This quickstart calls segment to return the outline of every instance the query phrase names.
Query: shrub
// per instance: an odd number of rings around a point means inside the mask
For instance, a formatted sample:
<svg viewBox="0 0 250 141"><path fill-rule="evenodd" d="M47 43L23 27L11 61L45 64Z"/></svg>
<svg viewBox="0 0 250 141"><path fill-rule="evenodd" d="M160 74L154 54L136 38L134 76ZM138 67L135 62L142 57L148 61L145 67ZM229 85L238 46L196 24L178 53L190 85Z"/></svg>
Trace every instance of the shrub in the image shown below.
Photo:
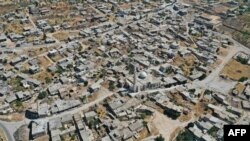
<svg viewBox="0 0 250 141"><path fill-rule="evenodd" d="M249 79L246 77L242 77L237 81L242 82L243 82L247 80Z"/></svg>
<svg viewBox="0 0 250 141"><path fill-rule="evenodd" d="M156 137L155 140L156 141L165 141L164 136L163 138L161 134L160 136Z"/></svg>
<svg viewBox="0 0 250 141"><path fill-rule="evenodd" d="M38 99L44 99L47 95L48 94L44 91L40 93L39 92Z"/></svg>
<svg viewBox="0 0 250 141"><path fill-rule="evenodd" d="M164 114L168 116L170 118L174 120L176 120L181 114L178 112L174 110L170 109L166 109L164 112Z"/></svg>
<svg viewBox="0 0 250 141"><path fill-rule="evenodd" d="M186 130L185 131L181 133L177 136L176 141L195 141L195 139L193 135L190 131Z"/></svg>

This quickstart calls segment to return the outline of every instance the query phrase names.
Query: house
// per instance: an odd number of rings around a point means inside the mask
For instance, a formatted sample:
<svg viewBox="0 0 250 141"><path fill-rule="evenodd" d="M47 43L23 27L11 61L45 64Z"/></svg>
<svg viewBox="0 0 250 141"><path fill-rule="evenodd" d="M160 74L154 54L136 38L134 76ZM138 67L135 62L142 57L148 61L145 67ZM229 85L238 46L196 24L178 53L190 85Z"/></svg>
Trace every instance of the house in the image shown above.
<svg viewBox="0 0 250 141"><path fill-rule="evenodd" d="M30 67L29 70L30 73L34 74L40 71L40 67L38 65L34 65Z"/></svg>
<svg viewBox="0 0 250 141"><path fill-rule="evenodd" d="M176 80L170 77L164 77L163 80L163 84L167 87L169 87L177 85L178 83Z"/></svg>
<svg viewBox="0 0 250 141"><path fill-rule="evenodd" d="M128 128L123 128L125 129L120 130L120 133L123 140L132 140L135 133L133 132Z"/></svg>
<svg viewBox="0 0 250 141"><path fill-rule="evenodd" d="M31 132L30 130L31 134L31 135L33 139L37 138L46 134L47 126L46 122L45 121L41 121L37 122L38 121L34 122L31 122Z"/></svg>
<svg viewBox="0 0 250 141"><path fill-rule="evenodd" d="M184 76L180 74L178 74L174 76L174 79L178 81L179 84L183 84L187 83L188 79Z"/></svg>
<svg viewBox="0 0 250 141"><path fill-rule="evenodd" d="M30 85L34 87L39 87L41 84L41 82L35 79L28 78L26 79L25 79L29 85Z"/></svg>
<svg viewBox="0 0 250 141"><path fill-rule="evenodd" d="M53 115L54 114L62 112L76 107L80 105L82 103L78 100L61 100L59 99L55 101L51 107L51 111Z"/></svg>
<svg viewBox="0 0 250 141"><path fill-rule="evenodd" d="M81 130L79 134L80 134L80 141L91 141L92 140L90 130Z"/></svg>
<svg viewBox="0 0 250 141"><path fill-rule="evenodd" d="M3 103L1 104L0 105L0 114L5 114L9 113L13 111L12 108L11 108L9 103Z"/></svg>
<svg viewBox="0 0 250 141"><path fill-rule="evenodd" d="M248 101L242 101L242 105L243 109L250 110L250 102Z"/></svg>
<svg viewBox="0 0 250 141"><path fill-rule="evenodd" d="M91 85L88 90L89 90L89 92L93 93L98 91L101 87L101 83L104 81L101 79Z"/></svg>
<svg viewBox="0 0 250 141"><path fill-rule="evenodd" d="M244 91L244 94L248 97L246 98L250 98L250 85L247 85L247 86Z"/></svg>
<svg viewBox="0 0 250 141"><path fill-rule="evenodd" d="M55 83L57 84L53 84L52 86L48 87L47 91L48 91L49 94L53 96L54 95L60 94L59 93L59 89L63 86L59 83Z"/></svg>
<svg viewBox="0 0 250 141"><path fill-rule="evenodd" d="M4 88L0 88L0 97L4 96L9 93L8 90L9 92L9 88L7 87L2 87Z"/></svg>
<svg viewBox="0 0 250 141"><path fill-rule="evenodd" d="M45 41L46 44L51 44L56 42L54 39L50 38L46 38Z"/></svg>
<svg viewBox="0 0 250 141"><path fill-rule="evenodd" d="M67 115L63 116L61 120L62 124L73 124L74 123L73 120L72 115Z"/></svg>
<svg viewBox="0 0 250 141"><path fill-rule="evenodd" d="M2 42L7 41L7 37L3 34L1 34L0 37L0 42Z"/></svg>
<svg viewBox="0 0 250 141"><path fill-rule="evenodd" d="M48 124L49 128L48 126L49 131L52 131L53 130L62 128L63 126L61 122L61 118L57 117L59 118L56 118L49 120Z"/></svg>
<svg viewBox="0 0 250 141"><path fill-rule="evenodd" d="M140 120L138 120L134 123L130 124L128 128L133 132L136 133L138 133L143 130L144 126L142 121Z"/></svg>
<svg viewBox="0 0 250 141"><path fill-rule="evenodd" d="M56 56L59 52L55 49L53 49L48 52L48 56L51 57Z"/></svg>
<svg viewBox="0 0 250 141"><path fill-rule="evenodd" d="M92 119L97 117L97 113L93 111L89 111L91 112L88 112L84 114L84 118L87 123L90 123L88 122L92 120Z"/></svg>
<svg viewBox="0 0 250 141"><path fill-rule="evenodd" d="M17 98L15 94L9 94L11 95L7 95L5 99L5 100L7 103L11 103L15 101L16 99L17 101Z"/></svg>
<svg viewBox="0 0 250 141"><path fill-rule="evenodd" d="M27 91L24 92L20 91L16 93L16 96L19 101L26 101L30 99L31 99L31 93Z"/></svg>
<svg viewBox="0 0 250 141"><path fill-rule="evenodd" d="M14 75L15 74L11 71L6 71L8 72L4 72L2 75L3 79L6 80L12 78Z"/></svg>
<svg viewBox="0 0 250 141"><path fill-rule="evenodd" d="M49 115L49 107L47 103L42 103L44 104L39 104L37 110L39 118L40 117L45 117Z"/></svg>
<svg viewBox="0 0 250 141"><path fill-rule="evenodd" d="M24 61L21 57L17 57L13 59L10 63L10 64L14 66L15 65L23 61Z"/></svg>

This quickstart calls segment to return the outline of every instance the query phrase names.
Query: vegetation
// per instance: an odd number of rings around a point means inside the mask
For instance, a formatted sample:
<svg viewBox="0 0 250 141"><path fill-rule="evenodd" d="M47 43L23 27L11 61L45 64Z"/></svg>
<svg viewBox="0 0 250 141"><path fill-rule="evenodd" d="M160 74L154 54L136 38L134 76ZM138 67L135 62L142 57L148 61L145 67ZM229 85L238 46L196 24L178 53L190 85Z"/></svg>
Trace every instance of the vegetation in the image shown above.
<svg viewBox="0 0 250 141"><path fill-rule="evenodd" d="M177 136L176 141L195 141L195 138L191 132L187 130L185 130L185 131L181 133Z"/></svg>
<svg viewBox="0 0 250 141"><path fill-rule="evenodd" d="M206 74L204 74L198 79L201 80L202 80L206 78Z"/></svg>
<svg viewBox="0 0 250 141"><path fill-rule="evenodd" d="M5 64L7 63L7 59L0 59L0 63Z"/></svg>
<svg viewBox="0 0 250 141"><path fill-rule="evenodd" d="M42 99L46 98L47 94L47 92L45 91L41 92L40 92L38 96L38 99Z"/></svg>
<svg viewBox="0 0 250 141"><path fill-rule="evenodd" d="M209 130L208 131L207 133L211 135L211 136L216 138L217 137L217 133L219 129L220 128L218 128L214 126Z"/></svg>
<svg viewBox="0 0 250 141"><path fill-rule="evenodd" d="M53 80L49 77L45 77L45 82L46 84L50 84L52 81Z"/></svg>
<svg viewBox="0 0 250 141"><path fill-rule="evenodd" d="M23 91L24 89L22 86L22 82L21 84L22 79L20 78L13 78L9 81L9 85L11 85L13 89L13 90L18 91Z"/></svg>
<svg viewBox="0 0 250 141"><path fill-rule="evenodd" d="M209 95L213 93L211 90L206 89L204 93L205 95Z"/></svg>
<svg viewBox="0 0 250 141"><path fill-rule="evenodd" d="M161 135L157 137L156 136L155 141L165 141L164 137Z"/></svg>
<svg viewBox="0 0 250 141"><path fill-rule="evenodd" d="M84 86L88 86L88 81L86 81L85 83L84 81Z"/></svg>
<svg viewBox="0 0 250 141"><path fill-rule="evenodd" d="M115 89L115 83L112 81L110 81L109 84L109 90L112 91Z"/></svg>
<svg viewBox="0 0 250 141"><path fill-rule="evenodd" d="M64 70L60 67L56 70L56 73L60 73L59 74L63 73Z"/></svg>
<svg viewBox="0 0 250 141"><path fill-rule="evenodd" d="M166 115L170 118L174 120L175 120L182 114L174 110L170 109L167 108L164 112L165 116Z"/></svg>
<svg viewBox="0 0 250 141"><path fill-rule="evenodd" d="M243 82L247 80L249 79L246 77L242 77L237 81L242 82Z"/></svg>
<svg viewBox="0 0 250 141"><path fill-rule="evenodd" d="M86 95L83 96L79 99L84 103L88 102L86 101L88 100Z"/></svg>
<svg viewBox="0 0 250 141"><path fill-rule="evenodd" d="M193 127L194 127L194 123L190 122L187 126L188 128Z"/></svg>
<svg viewBox="0 0 250 141"><path fill-rule="evenodd" d="M93 128L97 125L98 125L99 121L97 120L99 119L93 118L89 121L89 125L92 129Z"/></svg>
<svg viewBox="0 0 250 141"><path fill-rule="evenodd" d="M22 107L23 105L21 101L17 100L15 103L15 106L18 107Z"/></svg>
<svg viewBox="0 0 250 141"><path fill-rule="evenodd" d="M167 74L171 74L173 71L173 69L171 67L167 69L165 73Z"/></svg>
<svg viewBox="0 0 250 141"><path fill-rule="evenodd" d="M239 55L236 60L242 64L246 65L248 63L249 59L240 57Z"/></svg>

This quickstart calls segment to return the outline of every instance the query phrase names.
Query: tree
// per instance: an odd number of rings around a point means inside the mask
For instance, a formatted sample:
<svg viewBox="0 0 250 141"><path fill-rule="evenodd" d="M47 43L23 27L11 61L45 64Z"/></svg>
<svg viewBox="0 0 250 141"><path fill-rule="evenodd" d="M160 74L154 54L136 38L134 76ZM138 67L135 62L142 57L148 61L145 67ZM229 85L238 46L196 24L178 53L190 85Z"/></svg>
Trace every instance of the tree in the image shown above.
<svg viewBox="0 0 250 141"><path fill-rule="evenodd" d="M165 141L164 137L161 135L157 137L156 136L155 141Z"/></svg>
<svg viewBox="0 0 250 141"><path fill-rule="evenodd" d="M47 95L48 94L44 91L40 93L39 92L38 99L44 99Z"/></svg>
<svg viewBox="0 0 250 141"><path fill-rule="evenodd" d="M109 84L109 90L112 91L115 89L115 85L113 81L110 81Z"/></svg>
<svg viewBox="0 0 250 141"><path fill-rule="evenodd" d="M185 131L178 135L176 139L176 141L195 141L195 139L191 132L187 130L185 130Z"/></svg>
<svg viewBox="0 0 250 141"><path fill-rule="evenodd" d="M84 86L88 86L88 81L85 81L84 84Z"/></svg>
<svg viewBox="0 0 250 141"><path fill-rule="evenodd" d="M249 79L246 77L242 77L237 81L242 82L243 82L247 80Z"/></svg>
<svg viewBox="0 0 250 141"><path fill-rule="evenodd" d="M190 128L190 127L194 127L194 123L190 122L187 127Z"/></svg>
<svg viewBox="0 0 250 141"><path fill-rule="evenodd" d="M174 110L170 109L167 108L164 112L164 114L168 116L170 118L174 120L176 120L180 115L180 113Z"/></svg>
<svg viewBox="0 0 250 141"><path fill-rule="evenodd" d="M22 107L23 105L21 101L17 100L15 103L16 106L18 107Z"/></svg>
<svg viewBox="0 0 250 141"><path fill-rule="evenodd" d="M50 82L52 81L51 78L47 77L45 79L46 84L52 83Z"/></svg>
<svg viewBox="0 0 250 141"><path fill-rule="evenodd" d="M249 59L241 57L242 56L238 56L236 60L242 64L246 65L248 63Z"/></svg>

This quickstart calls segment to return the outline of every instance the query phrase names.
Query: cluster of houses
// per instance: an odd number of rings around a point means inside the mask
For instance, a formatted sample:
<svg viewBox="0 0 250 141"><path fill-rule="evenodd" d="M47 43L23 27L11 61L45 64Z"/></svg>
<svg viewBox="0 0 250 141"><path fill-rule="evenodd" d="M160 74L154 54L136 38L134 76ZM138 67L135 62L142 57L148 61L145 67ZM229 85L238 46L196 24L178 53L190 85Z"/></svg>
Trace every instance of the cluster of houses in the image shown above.
<svg viewBox="0 0 250 141"><path fill-rule="evenodd" d="M138 99L134 98L129 99L121 98L120 100L110 101L105 109L99 110L95 106L88 111L82 112L83 111L73 114L69 114L62 116L58 116L54 118L43 119L39 120L31 121L30 126L30 131L32 139L38 138L42 136L47 136L50 140L55 141L65 140L65 139L74 137L76 139L84 141L99 140L107 141L118 140L132 140L140 138L140 132L143 130L150 130L150 127L144 124L143 119L141 119L141 114L146 111L140 107L141 103ZM39 113L44 114L47 107L48 106L43 104L38 110ZM90 110L94 108L96 110Z"/></svg>
<svg viewBox="0 0 250 141"><path fill-rule="evenodd" d="M105 0L101 1L89 0L79 3L75 0L71 0L66 4L41 5L34 3L25 10L20 9L3 15L0 18L10 24L20 21L20 26L25 27L17 33L4 32L0 34L0 114L10 114L17 111L15 107L23 103L27 103L22 107L26 117L32 120L29 125L32 140L46 135L51 141L57 141L76 138L83 141L99 140L106 141L131 140L141 139L140 133L145 130L150 133L152 129L149 123L145 122L144 115L154 117L154 112L143 107L144 103L149 103L164 110L169 110L177 115L190 114L191 108L177 103L174 95L178 95L188 103L195 105L201 103L201 98L214 103L204 105L214 113L203 115L199 120L194 122L194 126L187 128L196 138L208 141L216 140L222 138L222 128L223 124L250 123L247 119L241 118L246 110L250 110L250 85L249 81L244 81L245 88L241 94L233 94L233 97L215 92L204 94L204 89L196 86L191 82L198 82L206 78L219 56L218 51L222 48L228 49L233 43L229 39L221 37L213 32L222 24L222 17L208 12L217 6L212 3L212 7L196 4L195 9L203 9L194 14L190 21L185 20L187 13L193 8L189 5L172 0L168 3L161 1L125 1ZM95 105L77 113L70 113L87 103L107 95L111 95L107 98ZM71 32L71 30L78 34L62 40L57 39L53 34L64 32ZM246 59L250 62L249 55L239 53L234 57ZM210 130L216 128L216 137L210 134ZM231 103L239 103L240 107L234 108ZM237 2L232 2L227 4L237 6ZM68 16L62 16L66 10ZM106 107L100 111L99 106Z"/></svg>

